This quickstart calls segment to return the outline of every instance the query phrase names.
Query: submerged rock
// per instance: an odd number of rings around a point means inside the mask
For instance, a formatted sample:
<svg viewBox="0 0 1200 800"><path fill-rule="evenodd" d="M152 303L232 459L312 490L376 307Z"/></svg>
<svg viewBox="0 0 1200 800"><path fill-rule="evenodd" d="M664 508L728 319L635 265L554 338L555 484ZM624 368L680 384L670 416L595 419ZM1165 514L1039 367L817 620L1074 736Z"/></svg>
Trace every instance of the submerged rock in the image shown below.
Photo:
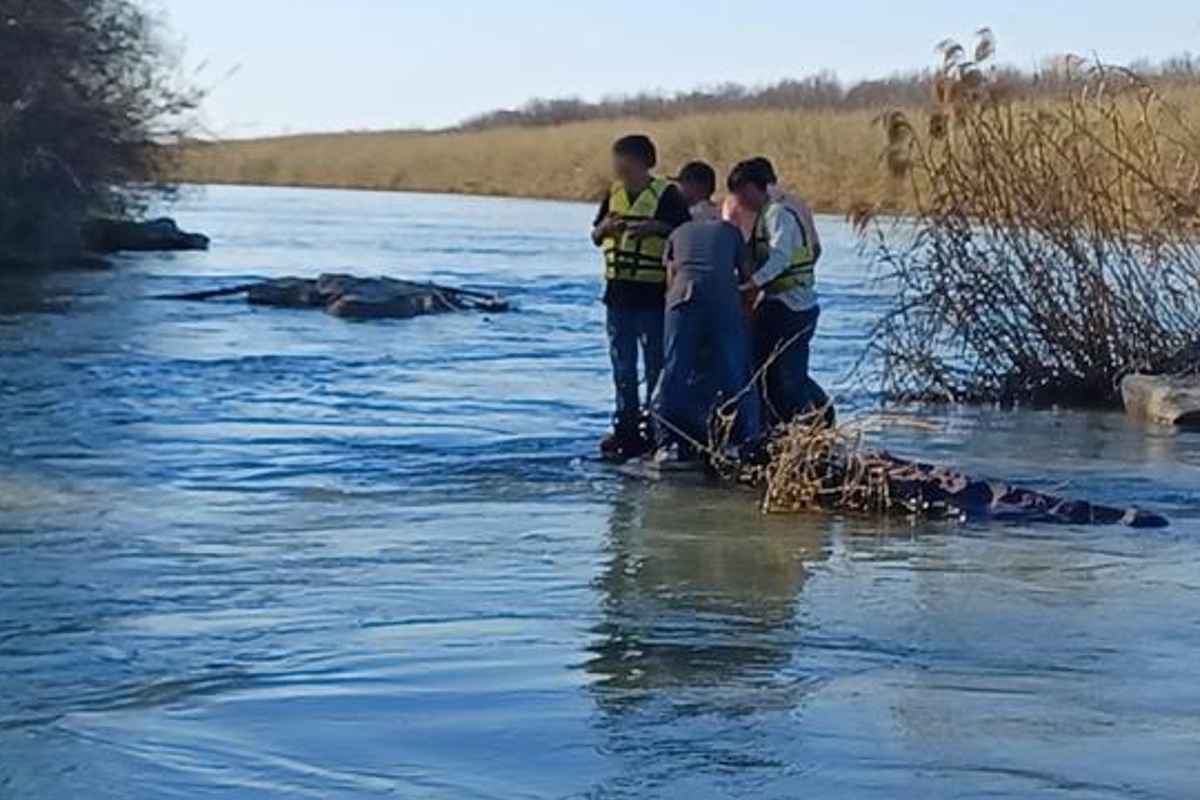
<svg viewBox="0 0 1200 800"><path fill-rule="evenodd" d="M308 308L325 306L325 302L317 291L316 281L294 278L285 278L252 285L246 288L248 302L254 305L273 306L289 308Z"/></svg>
<svg viewBox="0 0 1200 800"><path fill-rule="evenodd" d="M160 218L143 222L103 219L92 220L85 223L82 233L83 245L86 250L100 253L174 251L208 250L210 243L209 238L202 234L186 232L179 229L175 221L169 218Z"/></svg>
<svg viewBox="0 0 1200 800"><path fill-rule="evenodd" d="M417 290L401 291L393 287L371 286L341 295L327 306L326 311L334 316L349 319L407 318L457 309L437 295Z"/></svg>
<svg viewBox="0 0 1200 800"><path fill-rule="evenodd" d="M361 278L340 274L321 275L315 280L288 278L265 282L251 287L248 292L248 300L253 304L300 308L320 307L332 315L345 319L405 319L428 314L467 309L469 305L454 302L439 290L431 286L388 278Z"/></svg>
<svg viewBox="0 0 1200 800"><path fill-rule="evenodd" d="M167 296L161 299L201 301L244 294L252 305L306 309L319 308L339 318L360 320L377 319L402 319L443 312L470 310L501 312L509 310L507 302L496 296L480 292L389 278L360 278L343 274L326 274L314 279L284 278L214 290Z"/></svg>
<svg viewBox="0 0 1200 800"><path fill-rule="evenodd" d="M1126 377L1122 382L1122 395L1127 413L1134 418L1163 425L1200 428L1200 375L1146 375L1136 374Z"/></svg>

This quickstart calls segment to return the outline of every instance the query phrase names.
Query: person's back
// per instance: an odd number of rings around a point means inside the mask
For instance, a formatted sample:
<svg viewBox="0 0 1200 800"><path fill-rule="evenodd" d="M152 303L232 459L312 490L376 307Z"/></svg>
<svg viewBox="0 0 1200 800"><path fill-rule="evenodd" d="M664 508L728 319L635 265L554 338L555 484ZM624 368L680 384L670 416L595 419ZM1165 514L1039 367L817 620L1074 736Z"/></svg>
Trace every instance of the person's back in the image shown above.
<svg viewBox="0 0 1200 800"><path fill-rule="evenodd" d="M806 235L809 239L815 256L819 262L823 250L818 227L817 227L814 214L810 206L796 195L782 191L776 184L768 188L772 199L781 203L795 214L800 221Z"/></svg>
<svg viewBox="0 0 1200 800"><path fill-rule="evenodd" d="M700 275L716 274L735 280L744 245L744 241L738 228L730 223L718 221L696 221L684 224L675 230L669 241L669 262L672 269Z"/></svg>
<svg viewBox="0 0 1200 800"><path fill-rule="evenodd" d="M759 433L759 412L757 395L747 389L751 381L751 352L747 321L741 307L738 270L745 246L740 230L726 222L688 222L676 229L668 240L666 261L669 279L665 331L665 362L656 402L657 419L664 423L658 430L659 453L654 456L659 465L679 455L671 446L685 446L692 439L706 444L709 418L717 404L737 398L738 426L735 443L745 440Z"/></svg>

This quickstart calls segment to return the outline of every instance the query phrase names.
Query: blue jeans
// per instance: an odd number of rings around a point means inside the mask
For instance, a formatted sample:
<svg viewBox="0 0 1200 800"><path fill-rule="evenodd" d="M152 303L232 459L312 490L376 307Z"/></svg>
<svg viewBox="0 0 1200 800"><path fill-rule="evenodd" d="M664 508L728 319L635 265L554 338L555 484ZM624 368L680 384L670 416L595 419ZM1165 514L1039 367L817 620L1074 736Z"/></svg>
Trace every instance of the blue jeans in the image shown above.
<svg viewBox="0 0 1200 800"><path fill-rule="evenodd" d="M789 421L795 416L816 410L826 404L828 399L824 392L809 376L810 347L820 316L819 307L796 313L779 300L767 300L759 304L754 317L754 342L756 372L774 357L764 377L763 403L765 415L770 425Z"/></svg>
<svg viewBox="0 0 1200 800"><path fill-rule="evenodd" d="M663 362L664 311L660 309L652 310L609 305L607 309L607 329L615 388L616 406L614 418L614 427L618 435L635 436L640 425L642 404L639 388L639 350L642 357L645 382L647 389L646 408L650 406L651 396L659 380Z"/></svg>
<svg viewBox="0 0 1200 800"><path fill-rule="evenodd" d="M750 385L752 377L749 330L733 273L685 272L676 275L668 291L665 327L665 362L655 402L657 439L660 446L676 442L687 445L687 438L708 445L709 421L718 406L739 396L734 444L740 443L757 435L760 428L760 411L758 394Z"/></svg>

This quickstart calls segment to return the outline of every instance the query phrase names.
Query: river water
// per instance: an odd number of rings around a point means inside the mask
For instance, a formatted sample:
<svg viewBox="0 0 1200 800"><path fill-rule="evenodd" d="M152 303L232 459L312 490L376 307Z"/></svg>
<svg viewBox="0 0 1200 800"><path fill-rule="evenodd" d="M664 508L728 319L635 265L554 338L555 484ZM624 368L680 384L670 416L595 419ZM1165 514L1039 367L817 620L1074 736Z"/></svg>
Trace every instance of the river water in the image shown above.
<svg viewBox="0 0 1200 800"><path fill-rule="evenodd" d="M0 798L790 798L794 797L1185 798L1200 796L1200 435L1138 428L1118 414L947 410L921 414L932 429L892 428L879 435L894 450L1115 505L1138 504L1172 517L1167 531L984 524L957 526L825 517L764 518L744 491L626 482L590 460L611 405L596 254L585 239L592 209L577 204L305 190L212 188L189 192L171 213L215 238L212 253L120 258L114 272L62 274L0 283ZM500 289L518 301L520 312L353 324L312 312L253 309L238 301L180 305L147 297L263 277L336 271L416 277ZM848 414L873 404L869 393L844 380L881 305L843 224L826 219L825 312L813 359Z"/></svg>

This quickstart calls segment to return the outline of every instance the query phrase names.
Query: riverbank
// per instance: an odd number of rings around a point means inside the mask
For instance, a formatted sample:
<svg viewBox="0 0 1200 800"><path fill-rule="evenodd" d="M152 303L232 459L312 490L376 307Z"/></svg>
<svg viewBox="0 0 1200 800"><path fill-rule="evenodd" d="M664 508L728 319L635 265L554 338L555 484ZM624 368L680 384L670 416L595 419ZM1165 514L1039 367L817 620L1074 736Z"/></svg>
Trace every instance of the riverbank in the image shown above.
<svg viewBox="0 0 1200 800"><path fill-rule="evenodd" d="M723 170L748 155L765 154L774 160L788 187L804 196L819 213L844 214L865 201L901 211L912 210L908 184L890 179L884 164L885 134L878 122L884 107L872 109L832 111L749 110L709 112L655 120L634 118L604 119L553 125L431 132L397 131L309 134L189 145L183 149L172 177L184 183L397 191L587 201L596 200L609 184L609 149L614 139L635 130L651 135L660 146L660 171L667 174L694 158L706 159ZM1194 128L1200 103L1200 88L1190 85L1157 87ZM1056 102L1043 98L1019 103L1016 112L1039 113L1056 108ZM917 130L928 130L930 114L920 109L907 109L904 113Z"/></svg>
<svg viewBox="0 0 1200 800"><path fill-rule="evenodd" d="M889 189L879 158L884 144L880 130L872 124L876 112L779 112L747 111L703 114L656 121L633 119L598 120L547 127L514 127L481 131L340 133L304 135L192 145L183 151L176 177L184 182L247 185L386 190L590 201L596 199L608 185L609 149L615 137L638 130L651 135L659 145L664 174L697 157L725 168L745 156L764 153L775 160L788 185L803 193L819 212L842 213L864 198L877 198Z"/></svg>

